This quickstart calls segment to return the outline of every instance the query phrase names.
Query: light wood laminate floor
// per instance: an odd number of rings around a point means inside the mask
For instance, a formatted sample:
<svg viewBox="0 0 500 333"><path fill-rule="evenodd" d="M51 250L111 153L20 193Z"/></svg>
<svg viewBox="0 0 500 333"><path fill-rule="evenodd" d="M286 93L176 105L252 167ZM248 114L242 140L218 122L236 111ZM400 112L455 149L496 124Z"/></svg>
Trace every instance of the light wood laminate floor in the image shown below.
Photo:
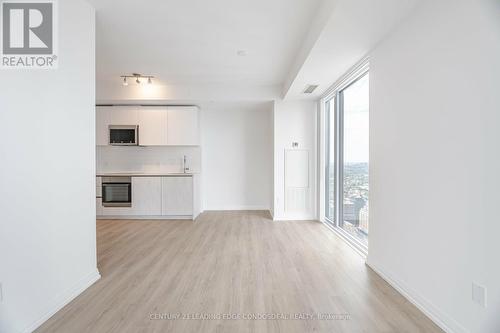
<svg viewBox="0 0 500 333"><path fill-rule="evenodd" d="M206 212L194 223L190 221L145 221L101 220L97 222L98 265L102 278L46 322L37 332L63 333L140 332L231 332L281 332L285 333L324 332L364 332L369 333L442 332L439 328L365 265L364 260L320 222L272 222L266 212ZM181 318L172 320L177 314L194 316L230 314L234 316L268 316L267 320L229 319L202 320ZM332 320L306 319L306 313L346 314L350 316ZM284 317L291 315L303 318L291 320ZM284 316L277 321L272 318L278 315Z"/></svg>

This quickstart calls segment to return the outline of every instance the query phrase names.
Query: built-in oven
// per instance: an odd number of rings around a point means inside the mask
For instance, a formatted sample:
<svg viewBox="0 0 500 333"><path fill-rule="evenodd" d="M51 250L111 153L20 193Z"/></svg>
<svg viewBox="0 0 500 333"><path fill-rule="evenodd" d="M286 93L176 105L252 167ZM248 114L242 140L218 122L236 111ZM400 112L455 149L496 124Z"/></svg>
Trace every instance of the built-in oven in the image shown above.
<svg viewBox="0 0 500 333"><path fill-rule="evenodd" d="M116 146L135 146L139 144L138 140L138 136L139 126L137 125L109 125L109 144Z"/></svg>
<svg viewBox="0 0 500 333"><path fill-rule="evenodd" d="M131 177L102 177L102 205L106 207L131 207L132 203L132 186Z"/></svg>

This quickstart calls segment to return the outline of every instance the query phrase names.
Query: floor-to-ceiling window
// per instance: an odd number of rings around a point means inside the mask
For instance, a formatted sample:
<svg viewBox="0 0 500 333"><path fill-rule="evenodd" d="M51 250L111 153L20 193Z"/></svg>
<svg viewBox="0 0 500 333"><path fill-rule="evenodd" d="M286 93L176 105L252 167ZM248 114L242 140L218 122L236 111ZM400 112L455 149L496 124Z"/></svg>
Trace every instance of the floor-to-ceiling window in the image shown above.
<svg viewBox="0 0 500 333"><path fill-rule="evenodd" d="M335 228L349 240L366 249L368 245L369 197L369 74L366 69L346 82L336 90L325 100L326 126L326 167L325 174L326 182L325 205L326 209L325 214L327 222Z"/></svg>

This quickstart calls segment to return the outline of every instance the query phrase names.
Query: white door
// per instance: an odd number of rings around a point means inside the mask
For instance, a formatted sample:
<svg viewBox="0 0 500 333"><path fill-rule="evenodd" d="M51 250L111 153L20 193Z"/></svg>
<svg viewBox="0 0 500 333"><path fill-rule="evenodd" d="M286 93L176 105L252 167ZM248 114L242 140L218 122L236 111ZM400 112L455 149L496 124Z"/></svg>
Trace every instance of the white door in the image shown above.
<svg viewBox="0 0 500 333"><path fill-rule="evenodd" d="M307 150L289 149L291 150L285 150L285 210L287 213L306 214L310 209L310 196L309 173L309 151Z"/></svg>
<svg viewBox="0 0 500 333"><path fill-rule="evenodd" d="M162 215L167 216L192 216L193 212L193 184L192 177L162 177Z"/></svg>
<svg viewBox="0 0 500 333"><path fill-rule="evenodd" d="M199 111L197 107L168 107L167 137L168 145L199 145L199 124L198 115Z"/></svg>
<svg viewBox="0 0 500 333"><path fill-rule="evenodd" d="M159 216L162 212L162 183L160 177L132 177L132 214L138 216Z"/></svg>
<svg viewBox="0 0 500 333"><path fill-rule="evenodd" d="M167 111L166 107L141 107L139 111L139 144L145 146L150 146L167 145Z"/></svg>

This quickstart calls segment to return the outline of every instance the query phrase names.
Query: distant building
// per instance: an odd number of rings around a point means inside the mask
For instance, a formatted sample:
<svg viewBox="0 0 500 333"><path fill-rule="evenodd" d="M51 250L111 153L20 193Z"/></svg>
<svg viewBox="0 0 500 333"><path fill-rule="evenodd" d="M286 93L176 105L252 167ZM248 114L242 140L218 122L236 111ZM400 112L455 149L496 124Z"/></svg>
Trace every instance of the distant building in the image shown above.
<svg viewBox="0 0 500 333"><path fill-rule="evenodd" d="M358 225L359 230L366 234L368 234L369 224L369 206L367 201L365 205L359 212L359 227Z"/></svg>

